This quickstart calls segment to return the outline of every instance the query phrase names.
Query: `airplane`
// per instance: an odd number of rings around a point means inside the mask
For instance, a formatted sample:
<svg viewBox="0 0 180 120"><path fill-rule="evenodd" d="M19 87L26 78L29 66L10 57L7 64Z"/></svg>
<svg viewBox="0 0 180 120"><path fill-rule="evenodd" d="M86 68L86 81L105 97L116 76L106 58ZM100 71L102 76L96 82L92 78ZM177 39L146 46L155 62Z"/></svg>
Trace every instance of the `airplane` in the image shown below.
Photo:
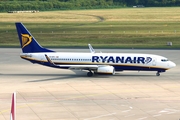
<svg viewBox="0 0 180 120"><path fill-rule="evenodd" d="M15 23L20 43L22 49L22 53L20 55L21 58L30 61L30 62L50 67L61 69L79 70L83 70L88 71L86 75L90 77L96 74L102 74L100 73L113 75L116 73L115 72L128 70L137 71L157 71L156 76L160 76L160 73L170 69L176 66L175 62L170 61L165 57L157 55L152 54L122 53L96 53L94 49L93 49L91 45L89 45L90 51L90 53L86 53L64 52L56 52L52 50L45 48L41 46L27 29L21 22L16 22L18 23Z"/></svg>
<svg viewBox="0 0 180 120"><path fill-rule="evenodd" d="M16 93L15 91L12 95L12 100L11 107L10 120L16 120Z"/></svg>

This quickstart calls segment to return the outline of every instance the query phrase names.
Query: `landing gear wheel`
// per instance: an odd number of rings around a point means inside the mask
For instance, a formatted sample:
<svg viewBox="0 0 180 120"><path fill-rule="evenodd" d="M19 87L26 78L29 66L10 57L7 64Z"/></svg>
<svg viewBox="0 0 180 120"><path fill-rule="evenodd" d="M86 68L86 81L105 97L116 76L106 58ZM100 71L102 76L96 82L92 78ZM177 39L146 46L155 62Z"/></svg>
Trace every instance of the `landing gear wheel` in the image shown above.
<svg viewBox="0 0 180 120"><path fill-rule="evenodd" d="M87 75L88 77L92 77L93 75L93 73L92 72L88 72Z"/></svg>
<svg viewBox="0 0 180 120"><path fill-rule="evenodd" d="M160 76L160 72L158 72L157 71L156 76Z"/></svg>

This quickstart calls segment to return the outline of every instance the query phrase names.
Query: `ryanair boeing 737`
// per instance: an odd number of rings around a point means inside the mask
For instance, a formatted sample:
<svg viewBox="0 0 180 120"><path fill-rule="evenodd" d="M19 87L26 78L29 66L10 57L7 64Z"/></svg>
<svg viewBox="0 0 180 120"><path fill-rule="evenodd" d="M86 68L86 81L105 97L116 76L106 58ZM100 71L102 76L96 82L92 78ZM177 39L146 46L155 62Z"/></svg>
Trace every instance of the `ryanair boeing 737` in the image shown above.
<svg viewBox="0 0 180 120"><path fill-rule="evenodd" d="M125 53L96 53L92 47L91 45L90 48L91 53L83 53L61 52L57 52L42 47L35 39L22 23L15 23L19 38L21 47L22 48L22 52L20 55L21 58L29 61L33 63L35 63L46 66L51 67L62 69L79 70L84 70L88 71L86 76L93 76L94 73L101 73L110 74L114 75L116 71L132 70L135 71L157 71L156 75L159 76L161 72L165 72L167 70L176 66L176 64L166 58L162 56L149 54L145 54Z"/></svg>

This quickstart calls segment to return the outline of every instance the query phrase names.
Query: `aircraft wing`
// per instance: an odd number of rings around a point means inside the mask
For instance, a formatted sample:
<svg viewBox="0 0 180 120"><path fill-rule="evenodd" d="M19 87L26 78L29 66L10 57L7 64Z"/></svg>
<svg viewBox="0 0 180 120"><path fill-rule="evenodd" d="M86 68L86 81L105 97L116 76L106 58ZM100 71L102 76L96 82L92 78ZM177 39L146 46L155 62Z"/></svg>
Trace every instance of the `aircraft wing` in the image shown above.
<svg viewBox="0 0 180 120"><path fill-rule="evenodd" d="M72 70L96 70L98 67L98 65L57 65L53 62L52 62L50 58L45 54L45 56L50 66L56 67L59 68L67 68L67 67Z"/></svg>
<svg viewBox="0 0 180 120"><path fill-rule="evenodd" d="M69 67L69 69L74 70L96 70L98 67L98 65L60 65L60 67Z"/></svg>

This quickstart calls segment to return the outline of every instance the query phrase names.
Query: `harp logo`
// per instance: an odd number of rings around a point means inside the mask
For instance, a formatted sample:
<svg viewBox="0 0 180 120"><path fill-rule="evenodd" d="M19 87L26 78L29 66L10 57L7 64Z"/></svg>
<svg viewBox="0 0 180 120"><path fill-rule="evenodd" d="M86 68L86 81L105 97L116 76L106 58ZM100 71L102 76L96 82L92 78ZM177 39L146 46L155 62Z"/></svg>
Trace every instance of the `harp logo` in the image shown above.
<svg viewBox="0 0 180 120"><path fill-rule="evenodd" d="M28 45L32 42L32 36L31 36L27 34L23 34L21 35L22 37L22 48L23 48Z"/></svg>

